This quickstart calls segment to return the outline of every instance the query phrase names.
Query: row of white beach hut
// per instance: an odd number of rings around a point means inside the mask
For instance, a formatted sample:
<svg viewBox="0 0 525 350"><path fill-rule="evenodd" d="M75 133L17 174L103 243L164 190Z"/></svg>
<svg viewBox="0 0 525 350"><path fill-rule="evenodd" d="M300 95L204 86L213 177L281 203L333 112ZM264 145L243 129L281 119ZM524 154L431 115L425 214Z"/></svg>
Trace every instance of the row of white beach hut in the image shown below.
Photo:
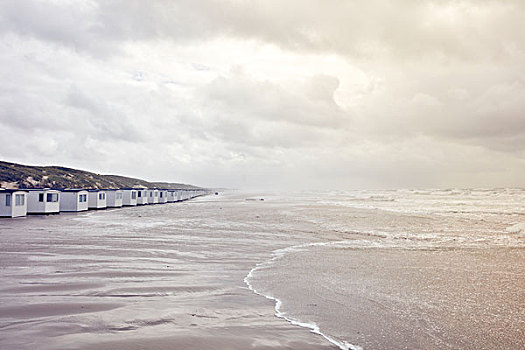
<svg viewBox="0 0 525 350"><path fill-rule="evenodd" d="M116 208L126 206L132 206L152 204L160 204L183 201L210 193L207 189L179 189L135 188L107 189L53 189L49 188L35 189L6 189L0 188L0 217L18 217L30 214L56 214L62 212L79 212L94 209Z"/></svg>

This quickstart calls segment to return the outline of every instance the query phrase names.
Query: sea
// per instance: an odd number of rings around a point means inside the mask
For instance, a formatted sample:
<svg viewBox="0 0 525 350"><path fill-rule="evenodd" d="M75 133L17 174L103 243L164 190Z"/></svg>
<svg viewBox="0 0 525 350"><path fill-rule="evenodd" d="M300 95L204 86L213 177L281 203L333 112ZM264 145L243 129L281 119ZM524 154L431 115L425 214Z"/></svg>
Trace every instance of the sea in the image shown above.
<svg viewBox="0 0 525 350"><path fill-rule="evenodd" d="M525 189L425 189L283 192L279 193L230 191L183 202L77 213L0 220L0 349L79 349L112 348L108 345L131 339L154 339L176 335L239 332L245 327L266 329L258 338L275 338L278 344L285 344L282 333L271 334L267 327L292 327L338 349L525 349Z"/></svg>

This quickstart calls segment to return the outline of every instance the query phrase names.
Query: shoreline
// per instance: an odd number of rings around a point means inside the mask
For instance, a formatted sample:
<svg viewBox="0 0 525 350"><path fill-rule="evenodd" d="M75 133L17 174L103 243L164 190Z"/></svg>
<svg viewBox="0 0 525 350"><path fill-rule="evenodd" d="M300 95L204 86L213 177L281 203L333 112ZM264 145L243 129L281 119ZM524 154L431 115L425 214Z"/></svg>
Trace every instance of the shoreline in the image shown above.
<svg viewBox="0 0 525 350"><path fill-rule="evenodd" d="M272 257L268 260L264 262L256 264L256 266L250 270L244 279L244 281L250 290L255 294L263 297L274 302L275 316L284 320L293 325L307 329L312 333L321 336L329 342L342 350L363 350L363 348L345 341L339 341L329 336L322 332L317 324L304 322L289 316L288 317L286 312L281 311L282 301L275 297L263 293L256 290L250 282L250 279L257 270L266 268L273 262L283 256L288 251L293 251L301 247L305 247L323 243L313 243L309 244L303 244L275 250L272 253Z"/></svg>
<svg viewBox="0 0 525 350"><path fill-rule="evenodd" d="M331 334L326 339L337 345L340 349L352 349L352 345L333 341L332 335L337 335L337 339L354 338L358 349L422 348L429 349L458 348L478 348L483 344L502 345L506 348L519 348L525 341L519 330L523 323L520 297L523 293L524 280L522 274L524 250L516 247L469 247L460 249L447 247L414 249L366 248L351 248L348 244L340 246L329 244L309 244L307 249L288 250L288 254L278 255L253 269L247 278L253 291L275 302L276 315L290 322L324 334ZM347 271L334 273L338 266L352 266ZM297 271L308 271L308 279L297 275ZM304 319L311 320L305 324Z"/></svg>

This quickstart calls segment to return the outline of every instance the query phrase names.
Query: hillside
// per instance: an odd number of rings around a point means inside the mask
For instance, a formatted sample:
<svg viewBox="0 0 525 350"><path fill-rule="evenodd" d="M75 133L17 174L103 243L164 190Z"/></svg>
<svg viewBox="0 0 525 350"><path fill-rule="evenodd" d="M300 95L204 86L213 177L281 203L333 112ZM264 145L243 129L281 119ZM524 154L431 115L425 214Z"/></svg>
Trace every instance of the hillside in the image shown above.
<svg viewBox="0 0 525 350"><path fill-rule="evenodd" d="M132 178L116 175L102 175L80 170L56 166L30 166L0 161L0 187L7 188L39 188L43 187L62 188L74 188L99 189L103 188L107 189L140 186L148 187L171 188L199 188L191 185L177 183L157 182L150 182L139 179Z"/></svg>

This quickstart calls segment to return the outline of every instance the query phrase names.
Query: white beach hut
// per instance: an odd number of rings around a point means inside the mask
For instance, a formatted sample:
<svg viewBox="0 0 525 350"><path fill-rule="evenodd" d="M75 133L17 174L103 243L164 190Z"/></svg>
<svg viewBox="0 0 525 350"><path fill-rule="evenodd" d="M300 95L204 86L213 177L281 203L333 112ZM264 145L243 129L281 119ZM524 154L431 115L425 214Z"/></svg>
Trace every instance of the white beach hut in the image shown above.
<svg viewBox="0 0 525 350"><path fill-rule="evenodd" d="M27 212L27 192L22 190L14 189L0 189L0 217L17 217L26 216Z"/></svg>
<svg viewBox="0 0 525 350"><path fill-rule="evenodd" d="M176 201L176 190L168 190L167 193L167 202L171 203Z"/></svg>
<svg viewBox="0 0 525 350"><path fill-rule="evenodd" d="M106 192L106 204L108 208L110 207L114 208L118 207L122 207L123 203L123 192L122 190L112 189L107 189Z"/></svg>
<svg viewBox="0 0 525 350"><path fill-rule="evenodd" d="M88 208L91 209L104 209L107 207L106 196L106 190L92 189L88 191Z"/></svg>
<svg viewBox="0 0 525 350"><path fill-rule="evenodd" d="M158 200L159 204L162 204L167 203L168 199L168 190L163 189L159 189L158 191L159 195L159 199Z"/></svg>
<svg viewBox="0 0 525 350"><path fill-rule="evenodd" d="M61 192L58 190L47 188L41 189L27 189L28 193L27 200L27 214L55 214L60 212L60 196Z"/></svg>
<svg viewBox="0 0 525 350"><path fill-rule="evenodd" d="M77 212L84 211L88 210L88 191L80 189L65 189L61 190L61 194L60 203L59 207L61 212Z"/></svg>
<svg viewBox="0 0 525 350"><path fill-rule="evenodd" d="M158 189L148 189L148 203L151 204L158 204L159 202L159 193Z"/></svg>
<svg viewBox="0 0 525 350"><path fill-rule="evenodd" d="M123 200L122 202L123 206L136 206L137 204L137 190L132 188L125 188L121 189L123 193Z"/></svg>
<svg viewBox="0 0 525 350"><path fill-rule="evenodd" d="M148 190L144 188L136 188L137 192L137 205L144 205L148 204Z"/></svg>

